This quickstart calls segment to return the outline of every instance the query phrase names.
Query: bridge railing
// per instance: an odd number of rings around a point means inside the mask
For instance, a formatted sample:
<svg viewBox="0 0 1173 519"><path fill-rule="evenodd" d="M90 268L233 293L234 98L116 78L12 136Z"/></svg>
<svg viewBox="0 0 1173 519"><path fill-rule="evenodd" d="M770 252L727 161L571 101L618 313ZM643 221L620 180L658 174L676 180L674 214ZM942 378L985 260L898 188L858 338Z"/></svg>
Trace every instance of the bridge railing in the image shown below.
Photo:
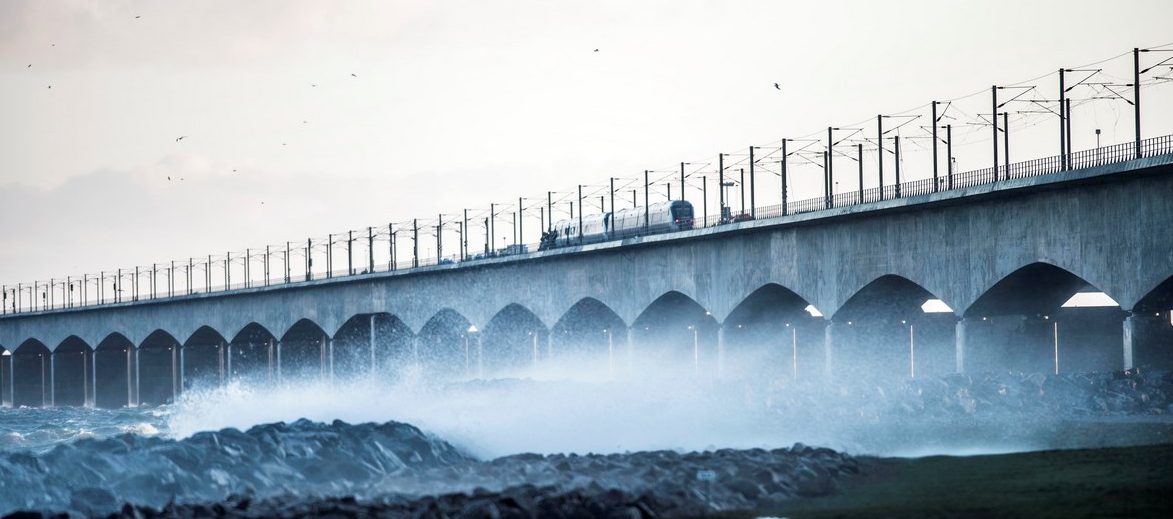
<svg viewBox="0 0 1173 519"><path fill-rule="evenodd" d="M333 269L329 272L291 272L286 278L284 270L263 280L248 279L240 282L207 282L198 291L175 282L176 271L157 268L159 264L97 275L89 275L14 285L0 286L3 297L0 315L84 307L185 296L189 294L220 292L365 274L479 260L488 257L516 256L539 250L539 243L530 243L523 249L516 247L494 251L487 255L475 253L464 259L455 255L379 264L355 269ZM992 184L1001 181L1041 176L1129 161L1140 157L1152 157L1173 154L1173 134L1141 140L1139 150L1135 141L1083 150L1063 156L1057 155L964 172L954 172L949 168L935 179L929 178L799 200L787 200L785 204L759 206L724 220L719 214L698 217L695 227L713 227L751 219L767 219L902 198L918 197L934 193ZM194 269L207 269L220 264L191 263L183 260L183 276L195 278ZM98 279L116 279L116 285L111 287Z"/></svg>

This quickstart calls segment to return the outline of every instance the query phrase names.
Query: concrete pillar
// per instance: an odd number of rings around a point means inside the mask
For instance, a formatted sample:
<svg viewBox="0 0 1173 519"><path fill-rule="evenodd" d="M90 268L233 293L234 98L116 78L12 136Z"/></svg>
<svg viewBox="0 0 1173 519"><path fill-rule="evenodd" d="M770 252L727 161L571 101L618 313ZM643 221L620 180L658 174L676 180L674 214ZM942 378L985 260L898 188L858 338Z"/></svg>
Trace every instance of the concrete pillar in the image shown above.
<svg viewBox="0 0 1173 519"><path fill-rule="evenodd" d="M553 360L554 356L555 346L554 347L555 339L555 333L553 328L547 336L547 351L546 356L547 360Z"/></svg>
<svg viewBox="0 0 1173 519"><path fill-rule="evenodd" d="M50 352L49 357L49 407L55 407L55 352Z"/></svg>
<svg viewBox="0 0 1173 519"><path fill-rule="evenodd" d="M720 378L723 376L724 370L725 344L725 329L723 325L719 323L717 333L717 349L716 353L717 373L717 377Z"/></svg>
<svg viewBox="0 0 1173 519"><path fill-rule="evenodd" d="M535 372L537 371L539 362L539 339L538 334L535 330L532 335L532 367Z"/></svg>
<svg viewBox="0 0 1173 519"><path fill-rule="evenodd" d="M8 382L8 391L9 407L15 407L14 389L14 373L15 356L10 353L8 359L8 366L9 374L7 382Z"/></svg>
<svg viewBox="0 0 1173 519"><path fill-rule="evenodd" d="M141 405L141 400L140 383L141 379L140 374L140 357L138 349L132 346L134 350L134 405Z"/></svg>
<svg viewBox="0 0 1173 519"><path fill-rule="evenodd" d="M334 338L328 338L327 341L328 365L328 379L331 384L333 384L334 380L335 369L334 364Z"/></svg>
<svg viewBox="0 0 1173 519"><path fill-rule="evenodd" d="M275 377L274 366L274 354L275 356L273 340L271 337L267 343L266 354L267 352L267 382L271 385Z"/></svg>
<svg viewBox="0 0 1173 519"><path fill-rule="evenodd" d="M375 322L376 316L373 314L369 316L369 371L371 376L374 377L377 371L376 350L376 329Z"/></svg>
<svg viewBox="0 0 1173 519"><path fill-rule="evenodd" d="M178 385L179 381L177 371L177 366L178 362L177 355L179 347L174 345L170 348L171 354L172 396L171 400L174 404L178 395Z"/></svg>
<svg viewBox="0 0 1173 519"><path fill-rule="evenodd" d="M233 378L232 363L232 344L228 343L224 349L224 374L221 378L227 382Z"/></svg>
<svg viewBox="0 0 1173 519"><path fill-rule="evenodd" d="M90 405L92 407L97 407L96 402L97 387L96 368L96 362L97 358L96 350L91 350L90 376L92 387Z"/></svg>
<svg viewBox="0 0 1173 519"><path fill-rule="evenodd" d="M636 342L635 335L635 325L626 327L626 341L625 348L626 364L629 372L632 368L632 364L634 360L635 346Z"/></svg>
<svg viewBox="0 0 1173 519"><path fill-rule="evenodd" d="M184 392L185 378L185 348L182 346L177 346L178 354L178 368L179 390L180 395Z"/></svg>
<svg viewBox="0 0 1173 519"><path fill-rule="evenodd" d="M282 341L278 340L275 343L275 354L276 374L276 378L279 386L282 382Z"/></svg>
<svg viewBox="0 0 1173 519"><path fill-rule="evenodd" d="M413 335L411 342L412 352L413 364L417 366L420 364L419 353L419 345L420 339L418 335Z"/></svg>
<svg viewBox="0 0 1173 519"><path fill-rule="evenodd" d="M835 321L827 318L824 333L824 375L828 377L832 374L833 366L833 350L835 331L839 324Z"/></svg>
<svg viewBox="0 0 1173 519"><path fill-rule="evenodd" d="M128 406L133 405L134 400L133 397L133 391L134 387L133 380L134 373L133 368L132 354L133 346L127 346L126 353L127 386L127 396Z"/></svg>
<svg viewBox="0 0 1173 519"><path fill-rule="evenodd" d="M326 336L324 335L320 338L319 345L319 379L326 379Z"/></svg>
<svg viewBox="0 0 1173 519"><path fill-rule="evenodd" d="M955 371L958 373L965 373L965 366L968 330L970 319L963 317L955 323Z"/></svg>
<svg viewBox="0 0 1173 519"><path fill-rule="evenodd" d="M477 333L476 336L477 358L477 368L478 378L483 379L485 375L484 372L483 337L483 333Z"/></svg>

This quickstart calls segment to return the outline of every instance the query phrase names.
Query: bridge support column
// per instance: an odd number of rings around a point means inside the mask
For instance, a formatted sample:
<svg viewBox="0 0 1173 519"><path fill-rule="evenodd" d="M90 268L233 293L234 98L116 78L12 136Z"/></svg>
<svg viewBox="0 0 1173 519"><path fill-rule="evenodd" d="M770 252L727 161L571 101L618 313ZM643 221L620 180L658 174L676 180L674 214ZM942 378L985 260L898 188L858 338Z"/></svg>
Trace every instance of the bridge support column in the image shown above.
<svg viewBox="0 0 1173 519"><path fill-rule="evenodd" d="M965 365L969 319L962 316L955 324L955 369L956 373L965 373Z"/></svg>
<svg viewBox="0 0 1173 519"><path fill-rule="evenodd" d="M228 343L222 350L223 354L222 363L223 371L221 376L222 382L227 382L231 380L233 376L232 367L232 343Z"/></svg>
<svg viewBox="0 0 1173 519"><path fill-rule="evenodd" d="M266 350L267 358L267 383L272 384L274 379L274 348L273 339L270 339L267 344Z"/></svg>
<svg viewBox="0 0 1173 519"><path fill-rule="evenodd" d="M55 404L55 352L50 352L49 357L49 406L54 408Z"/></svg>
<svg viewBox="0 0 1173 519"><path fill-rule="evenodd" d="M1123 369L1131 369L1141 363L1162 364L1162 359L1153 359L1150 351L1145 351L1151 340L1151 333L1154 326L1158 324L1159 317L1151 313L1137 313L1129 312L1123 321L1122 339L1123 351Z"/></svg>
<svg viewBox="0 0 1173 519"><path fill-rule="evenodd" d="M554 357L554 353L555 333L553 329L548 333L547 338L546 357L548 361L552 360Z"/></svg>
<svg viewBox="0 0 1173 519"><path fill-rule="evenodd" d="M141 380L140 371L140 355L138 349L132 345L131 349L134 349L134 405L137 406L141 404L141 397L140 384Z"/></svg>
<svg viewBox="0 0 1173 519"><path fill-rule="evenodd" d="M324 335L320 338L319 345L319 379L326 379L326 336Z"/></svg>
<svg viewBox="0 0 1173 519"><path fill-rule="evenodd" d="M282 341L278 340L275 343L275 353L276 375L277 384L280 385L283 379L282 372Z"/></svg>
<svg viewBox="0 0 1173 519"><path fill-rule="evenodd" d="M830 377L833 370L833 362L834 340L836 329L840 326L837 322L831 319L827 319L824 331L824 376Z"/></svg>
<svg viewBox="0 0 1173 519"><path fill-rule="evenodd" d="M636 338L635 337L635 326L628 326L626 329L626 336L625 353L627 370L631 371L634 360Z"/></svg>
<svg viewBox="0 0 1173 519"><path fill-rule="evenodd" d="M97 381L96 372L96 366L97 356L96 351L91 351L90 374L90 381L92 385L92 390L90 393L90 398L88 404L89 407L96 408Z"/></svg>
<svg viewBox="0 0 1173 519"><path fill-rule="evenodd" d="M717 333L717 349L716 353L717 371L717 375L718 379L722 378L724 370L725 346L725 329L723 325L719 323ZM694 362L699 362L699 352L694 351Z"/></svg>
<svg viewBox="0 0 1173 519"><path fill-rule="evenodd" d="M477 375L479 379L484 379L484 362L483 339L483 333L476 333Z"/></svg>
<svg viewBox="0 0 1173 519"><path fill-rule="evenodd" d="M179 383L178 385L180 395L185 391L185 349L182 345L177 347L178 355L178 377Z"/></svg>
<svg viewBox="0 0 1173 519"><path fill-rule="evenodd" d="M178 346L174 346L170 348L171 356L170 362L172 383L172 396L171 401L173 404L176 400L179 392L178 387L179 383L178 370Z"/></svg>
<svg viewBox="0 0 1173 519"><path fill-rule="evenodd" d="M328 380L330 384L334 383L335 368L334 357L334 340L332 337L327 339Z"/></svg>
<svg viewBox="0 0 1173 519"><path fill-rule="evenodd" d="M369 372L371 377L374 378L376 374L376 329L375 322L376 316L373 314L369 316ZM373 274L373 265L370 270Z"/></svg>
<svg viewBox="0 0 1173 519"><path fill-rule="evenodd" d="M413 365L418 367L420 365L419 348L420 338L418 335L414 335L411 340L412 355Z"/></svg>

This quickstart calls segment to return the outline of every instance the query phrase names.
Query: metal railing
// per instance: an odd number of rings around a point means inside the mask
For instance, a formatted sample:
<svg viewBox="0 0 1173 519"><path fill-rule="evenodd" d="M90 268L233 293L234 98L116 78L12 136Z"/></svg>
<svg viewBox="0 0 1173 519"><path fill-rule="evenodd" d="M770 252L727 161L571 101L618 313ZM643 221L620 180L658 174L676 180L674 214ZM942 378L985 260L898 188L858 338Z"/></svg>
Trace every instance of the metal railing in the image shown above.
<svg viewBox="0 0 1173 519"><path fill-rule="evenodd" d="M285 250L268 252L264 264L269 265L271 256L281 256L283 260L262 279L249 279L234 283L228 278L218 286L207 272L242 260L238 257L204 261L184 260L176 268L167 263L48 281L0 286L3 297L0 317L17 314L184 297L194 294L243 290L265 286L288 285L326 279L346 279L379 272L405 271L442 264L470 263L496 257L524 257L539 250L539 243L529 243L525 252L517 252L517 245L492 251L424 258L412 261L389 261L372 264L368 261L350 262L346 268L320 272L290 268L287 276L285 262L294 263L294 258L284 258ZM930 178L823 196L752 208L747 213L760 220L924 195L993 184L1002 181L1055 174L1069 171L1125 162L1139 157L1152 157L1173 154L1173 134L1142 140L1138 149L1135 141L1084 150L1063 156L1058 155L965 172L947 171L936 179ZM737 215L727 220L718 215L698 215L694 228L723 226L738 221ZM261 252L257 249L243 260L251 265ZM198 291L188 279L202 281ZM301 254L304 262L304 249L296 249L290 254ZM221 271L225 279L232 276Z"/></svg>

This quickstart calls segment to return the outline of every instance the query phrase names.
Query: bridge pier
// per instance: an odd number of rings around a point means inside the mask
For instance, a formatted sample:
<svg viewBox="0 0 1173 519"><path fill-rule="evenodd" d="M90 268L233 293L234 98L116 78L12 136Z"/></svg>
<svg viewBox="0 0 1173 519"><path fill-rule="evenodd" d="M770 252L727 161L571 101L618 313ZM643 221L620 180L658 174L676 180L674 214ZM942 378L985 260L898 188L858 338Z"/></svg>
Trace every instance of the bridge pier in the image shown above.
<svg viewBox="0 0 1173 519"><path fill-rule="evenodd" d="M478 379L484 379L485 375L484 370L484 362L483 333L477 333L476 336L477 360L477 375Z"/></svg>
<svg viewBox="0 0 1173 519"><path fill-rule="evenodd" d="M722 378L724 374L725 356L725 327L723 323L719 323L717 326L717 349L716 353L717 361L717 377L718 379ZM694 362L699 363L698 353L696 349L694 349Z"/></svg>
<svg viewBox="0 0 1173 519"><path fill-rule="evenodd" d="M632 366L634 361L635 345L636 342L635 337L635 325L631 325L626 327L625 351L626 365L628 372L632 371Z"/></svg>
<svg viewBox="0 0 1173 519"><path fill-rule="evenodd" d="M833 366L833 355L836 330L840 325L831 318L827 318L824 329L824 340L823 344L824 356L824 367L823 365L824 376L829 378L832 374Z"/></svg>
<svg viewBox="0 0 1173 519"><path fill-rule="evenodd" d="M56 356L52 351L49 355L49 406L54 408L56 399L55 396L55 385L55 364Z"/></svg>
<svg viewBox="0 0 1173 519"><path fill-rule="evenodd" d="M373 379L376 375L377 371L376 348L376 315L372 313L369 317L369 345L369 374Z"/></svg>
<svg viewBox="0 0 1173 519"><path fill-rule="evenodd" d="M970 318L962 317L955 323L955 359L956 373L965 373L966 369L966 354L968 330L970 323Z"/></svg>
<svg viewBox="0 0 1173 519"><path fill-rule="evenodd" d="M282 341L278 339L275 342L275 353L276 375L277 384L280 385L283 383L283 375L282 352Z"/></svg>
<svg viewBox="0 0 1173 519"><path fill-rule="evenodd" d="M1164 369L1173 368L1173 348L1169 347L1173 342L1173 326L1168 322L1169 314L1164 312L1134 311L1127 314L1123 322L1122 329L1123 356L1124 370L1142 366L1148 366Z"/></svg>
<svg viewBox="0 0 1173 519"><path fill-rule="evenodd" d="M232 364L232 343L230 342L221 350L222 354L222 364L223 370L221 376L222 383L231 381L233 377Z"/></svg>

